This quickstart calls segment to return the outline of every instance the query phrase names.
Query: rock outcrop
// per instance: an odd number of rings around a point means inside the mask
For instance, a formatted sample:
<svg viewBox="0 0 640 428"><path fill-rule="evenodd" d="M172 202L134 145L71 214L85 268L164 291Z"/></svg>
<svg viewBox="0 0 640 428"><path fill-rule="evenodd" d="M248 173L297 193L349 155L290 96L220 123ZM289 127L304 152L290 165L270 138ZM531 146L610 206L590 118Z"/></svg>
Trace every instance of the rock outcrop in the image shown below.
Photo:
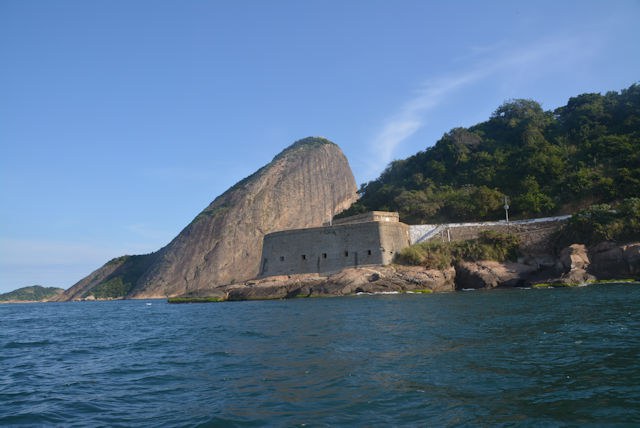
<svg viewBox="0 0 640 428"><path fill-rule="evenodd" d="M564 248L556 258L550 255L534 257L521 257L523 263L484 261L471 262L463 261L456 263L456 273L455 277L456 289L482 289L500 287L519 287L539 284L576 285L599 280L636 279L640 276L640 243L621 245L610 242L604 242L589 248L582 244L574 244Z"/></svg>
<svg viewBox="0 0 640 428"><path fill-rule="evenodd" d="M590 273L599 278L610 278L634 276L640 274L640 244L619 245L609 242L603 242L590 249L589 254L591 261L589 268Z"/></svg>
<svg viewBox="0 0 640 428"><path fill-rule="evenodd" d="M536 271L534 267L520 263L508 262L485 261L469 262L461 261L455 265L456 275L456 289L471 289L505 287L515 287L528 285L526 279L529 275Z"/></svg>
<svg viewBox="0 0 640 428"><path fill-rule="evenodd" d="M316 274L307 274L269 277L247 281L243 283L229 285L212 290L201 290L187 294L179 301L200 301L204 298L215 299L222 301L281 299L299 297L318 297L351 295L361 293L420 292L454 291L455 270L451 268L443 270L429 270L419 267L390 265L373 267L349 268L328 276L320 276Z"/></svg>
<svg viewBox="0 0 640 428"><path fill-rule="evenodd" d="M66 291L62 299L69 300L87 295L107 282L115 287L121 283L126 298L158 298L187 294L195 290L205 290L256 277L259 271L263 235L273 231L320 226L334 215L350 206L357 198L357 187L347 159L337 145L323 138L306 138L295 143L274 158L272 162L238 183L217 198L206 208L166 246L155 253L134 261L112 261ZM118 273L128 263L128 273L126 278Z"/></svg>
<svg viewBox="0 0 640 428"><path fill-rule="evenodd" d="M561 276L556 282L568 284L577 284L595 280L595 277L587 272L590 262L587 247L582 244L573 244L568 247L563 249L560 253L559 264L563 273Z"/></svg>

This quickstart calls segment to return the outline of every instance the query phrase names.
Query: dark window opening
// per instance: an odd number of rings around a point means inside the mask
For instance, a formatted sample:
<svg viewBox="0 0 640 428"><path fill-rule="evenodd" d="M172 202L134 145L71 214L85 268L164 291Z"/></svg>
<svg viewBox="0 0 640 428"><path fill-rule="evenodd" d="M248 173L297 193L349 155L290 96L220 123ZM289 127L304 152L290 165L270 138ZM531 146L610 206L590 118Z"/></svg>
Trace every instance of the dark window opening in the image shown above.
<svg viewBox="0 0 640 428"><path fill-rule="evenodd" d="M322 256L323 259L326 259L327 257L327 253L323 253Z"/></svg>
<svg viewBox="0 0 640 428"><path fill-rule="evenodd" d="M302 257L302 260L307 260L307 256L304 254L300 257Z"/></svg>
<svg viewBox="0 0 640 428"><path fill-rule="evenodd" d="M344 252L345 257L348 257L349 256L349 252L347 251Z"/></svg>
<svg viewBox="0 0 640 428"><path fill-rule="evenodd" d="M280 260L282 263L285 259L285 257L284 256L280 256Z"/></svg>
<svg viewBox="0 0 640 428"><path fill-rule="evenodd" d="M368 250L367 253L368 255L372 255L372 251L370 250Z"/></svg>

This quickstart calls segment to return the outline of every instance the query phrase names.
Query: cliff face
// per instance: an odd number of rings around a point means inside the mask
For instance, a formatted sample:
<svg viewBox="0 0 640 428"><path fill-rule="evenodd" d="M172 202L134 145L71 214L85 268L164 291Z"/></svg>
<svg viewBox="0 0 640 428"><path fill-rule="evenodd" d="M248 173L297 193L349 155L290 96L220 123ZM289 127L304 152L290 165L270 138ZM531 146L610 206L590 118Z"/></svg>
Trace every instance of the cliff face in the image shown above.
<svg viewBox="0 0 640 428"><path fill-rule="evenodd" d="M323 138L307 138L297 142L275 157L273 161L250 176L235 185L217 198L194 219L185 229L165 247L152 255L143 257L128 271L143 272L135 278L128 277L129 282L121 281L127 298L158 298L178 295L253 278L259 273L263 235L278 230L319 226L333 215L349 207L357 198L355 181L347 160L338 146ZM83 295L104 284L105 280L118 284L117 270L104 267L81 281L64 294L67 299L81 297L76 293L68 293L74 289L82 289ZM143 262L149 264L140 270L137 264Z"/></svg>

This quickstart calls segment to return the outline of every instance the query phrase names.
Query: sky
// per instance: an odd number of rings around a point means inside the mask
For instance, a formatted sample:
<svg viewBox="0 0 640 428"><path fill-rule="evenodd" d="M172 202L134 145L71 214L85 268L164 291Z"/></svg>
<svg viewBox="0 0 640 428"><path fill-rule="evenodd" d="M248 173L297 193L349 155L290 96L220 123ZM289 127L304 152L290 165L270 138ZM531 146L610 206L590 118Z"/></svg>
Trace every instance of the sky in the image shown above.
<svg viewBox="0 0 640 428"><path fill-rule="evenodd" d="M294 141L309 136L323 136L338 144L347 155L358 185L377 178L391 160L404 158L431 146L451 128L484 122L507 99L532 98L548 111L565 104L571 96L589 92L619 91L640 80L640 1L427 1L328 0L282 1L0 0L0 293L34 284L67 288L115 256L153 252L166 244L218 195L265 164Z"/></svg>

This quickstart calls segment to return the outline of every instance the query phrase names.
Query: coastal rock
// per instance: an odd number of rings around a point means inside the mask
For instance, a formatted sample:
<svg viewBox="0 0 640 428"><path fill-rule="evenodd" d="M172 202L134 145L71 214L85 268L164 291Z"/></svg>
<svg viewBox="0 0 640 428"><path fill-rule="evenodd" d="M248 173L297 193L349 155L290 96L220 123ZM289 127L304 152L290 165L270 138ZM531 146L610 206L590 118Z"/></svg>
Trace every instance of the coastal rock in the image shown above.
<svg viewBox="0 0 640 428"><path fill-rule="evenodd" d="M447 291L451 291L455 290L455 285L456 271L454 267L449 267L442 270L430 269L425 269L421 267L409 266L397 268L395 273L397 277L410 284L415 284L418 288L429 289L435 292Z"/></svg>
<svg viewBox="0 0 640 428"><path fill-rule="evenodd" d="M492 288L500 286L513 287L526 285L526 277L537 270L534 266L511 262L481 261L472 262L462 261L455 265L456 275L456 289L469 289Z"/></svg>
<svg viewBox="0 0 640 428"><path fill-rule="evenodd" d="M557 258L550 254L530 254L519 258L518 262L523 264L528 265L538 270L546 270L553 269L557 267L558 262Z"/></svg>
<svg viewBox="0 0 640 428"><path fill-rule="evenodd" d="M587 270L591 264L586 246L582 244L573 244L565 248L560 252L559 263L559 267L562 272L560 277L548 282L553 282L567 284L579 284L594 280L596 278L593 275L589 274Z"/></svg>
<svg viewBox="0 0 640 428"><path fill-rule="evenodd" d="M640 244L636 243L625 245L620 245L610 242L602 242L590 248L589 253L591 261L589 268L589 272L600 279L614 279L634 277L640 274Z"/></svg>
<svg viewBox="0 0 640 428"><path fill-rule="evenodd" d="M334 215L347 208L357 199L357 189L353 175L346 158L338 146L324 138L307 138L297 142L275 157L272 162L238 183L217 198L206 208L165 247L150 255L105 266L80 281L64 294L63 300L85 295L104 284L122 284L127 298L161 298L186 294L198 290L210 290L226 284L241 282L257 276L259 272L263 235L280 230L320 226ZM119 271L126 263L128 267L126 279Z"/></svg>
<svg viewBox="0 0 640 428"><path fill-rule="evenodd" d="M627 263L629 270L629 274L635 276L640 276L640 243L633 244L627 245L623 247L623 258Z"/></svg>
<svg viewBox="0 0 640 428"><path fill-rule="evenodd" d="M624 257L624 248L611 242L603 242L590 249L589 254L591 261L589 268L589 272L599 278L621 278L629 275L629 267L627 262Z"/></svg>
<svg viewBox="0 0 640 428"><path fill-rule="evenodd" d="M572 285L582 284L596 280L596 277L590 274L584 269L577 268L569 271L561 275L561 277L555 280L549 281L547 282L556 282L556 283Z"/></svg>
<svg viewBox="0 0 640 428"><path fill-rule="evenodd" d="M314 274L268 277L223 287L226 293L226 300L258 300L281 299L297 297L343 296L361 293L371 293L424 291L454 291L455 270L451 267L442 271L406 266L380 266L374 267L349 268L325 277Z"/></svg>
<svg viewBox="0 0 640 428"><path fill-rule="evenodd" d="M436 270L428 270L421 267L409 266L381 266L374 268L360 268L346 269L339 273L328 277L323 290L326 294L334 294L334 288L338 288L340 294L395 292L403 292L420 290L439 291L453 291L455 272L453 268L446 269L442 271Z"/></svg>
<svg viewBox="0 0 640 428"><path fill-rule="evenodd" d="M582 269L586 270L590 263L586 246L582 244L573 244L568 247L563 249L560 254L560 262L565 272L576 269Z"/></svg>

